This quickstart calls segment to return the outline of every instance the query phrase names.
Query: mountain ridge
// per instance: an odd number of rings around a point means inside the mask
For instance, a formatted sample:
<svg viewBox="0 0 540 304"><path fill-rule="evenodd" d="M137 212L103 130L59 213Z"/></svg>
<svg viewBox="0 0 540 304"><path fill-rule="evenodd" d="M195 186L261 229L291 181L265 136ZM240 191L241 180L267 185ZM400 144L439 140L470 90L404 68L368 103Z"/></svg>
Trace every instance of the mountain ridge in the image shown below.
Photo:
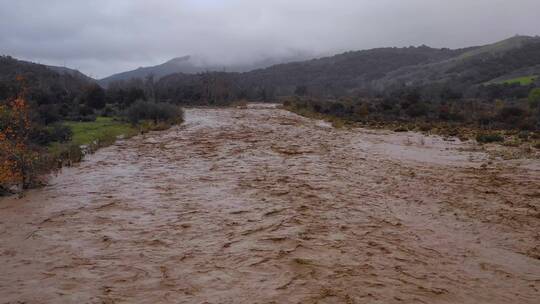
<svg viewBox="0 0 540 304"><path fill-rule="evenodd" d="M2 55L0 58L0 82L7 83L14 83L17 76L23 76L26 80L36 86L45 87L51 87L55 85L74 91L82 90L84 87L95 83L95 80L79 71L64 67L52 66L36 63L30 61L20 60L10 56Z"/></svg>
<svg viewBox="0 0 540 304"><path fill-rule="evenodd" d="M188 55L173 58L157 65L144 67L140 67L136 69L118 73L112 75L98 80L99 84L105 87L114 82L119 81L127 81L133 79L144 79L150 76L154 76L154 80L158 80L166 76L178 73L189 74L195 74L209 72L230 72L234 73L245 72L267 67L277 64L301 59L305 59L306 54L296 54L289 57L277 58L273 58L269 57L250 64L232 64L228 65L208 63L206 59L200 56Z"/></svg>
<svg viewBox="0 0 540 304"><path fill-rule="evenodd" d="M65 67L50 66L14 59L26 68L42 66L55 73L77 79L82 83L97 83L104 87L115 81L136 78L143 79L152 74L155 82L161 81L170 86L174 85L174 79L197 81L196 73L219 72L229 78L241 88L270 88L284 95L293 94L296 87L301 86L311 87L311 91L327 95L337 92L353 93L357 90L368 89L385 90L386 88L407 85L423 85L434 83L482 84L497 80L540 74L540 36L516 36L490 44L459 49L433 48L423 45L416 47L389 47L345 52L331 56L318 57L307 60L293 60L271 65L272 60L262 61L257 64L222 67L209 65L201 57L187 55L173 58L159 65L139 68L134 70L115 74L100 80L95 80L76 70ZM6 78L6 71L0 71L0 78ZM4 60L13 57L3 56Z"/></svg>

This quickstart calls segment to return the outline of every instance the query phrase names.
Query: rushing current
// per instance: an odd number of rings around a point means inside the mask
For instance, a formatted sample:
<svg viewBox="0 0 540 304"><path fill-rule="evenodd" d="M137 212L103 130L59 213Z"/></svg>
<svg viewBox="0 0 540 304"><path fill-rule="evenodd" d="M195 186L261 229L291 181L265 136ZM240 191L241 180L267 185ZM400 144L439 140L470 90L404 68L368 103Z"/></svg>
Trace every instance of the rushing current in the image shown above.
<svg viewBox="0 0 540 304"><path fill-rule="evenodd" d="M273 106L253 105L246 109L186 109L186 122L181 126L124 140L87 157L85 161L51 178L49 186L28 192L25 197L0 199L0 303L437 303L540 303L540 170L537 161L524 160L506 161L491 157L470 142L448 141L436 136L361 129L335 129L325 123L304 118Z"/></svg>

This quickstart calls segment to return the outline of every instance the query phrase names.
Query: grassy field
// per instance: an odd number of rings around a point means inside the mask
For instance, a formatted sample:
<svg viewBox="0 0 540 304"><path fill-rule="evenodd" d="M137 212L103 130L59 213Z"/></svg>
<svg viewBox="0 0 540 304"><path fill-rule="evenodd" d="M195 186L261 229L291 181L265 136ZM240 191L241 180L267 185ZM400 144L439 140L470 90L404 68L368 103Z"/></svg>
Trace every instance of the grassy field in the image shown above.
<svg viewBox="0 0 540 304"><path fill-rule="evenodd" d="M535 81L539 77L537 76L529 75L531 76L526 76L512 79L495 82L498 84L512 84L529 85Z"/></svg>
<svg viewBox="0 0 540 304"><path fill-rule="evenodd" d="M72 143L78 145L87 145L96 141L113 140L122 135L129 137L129 136L137 133L137 129L128 123L116 121L112 118L104 117L98 117L94 122L66 122L65 124L72 129L73 133Z"/></svg>
<svg viewBox="0 0 540 304"><path fill-rule="evenodd" d="M73 133L71 141L64 143L52 143L48 148L49 155L59 158L67 158L73 161L80 161L82 154L81 146L86 145L92 150L114 143L119 136L130 137L137 134L139 132L138 128L128 123L118 121L112 118L106 117L98 117L95 121L89 122L76 122L72 121L63 123L69 126Z"/></svg>

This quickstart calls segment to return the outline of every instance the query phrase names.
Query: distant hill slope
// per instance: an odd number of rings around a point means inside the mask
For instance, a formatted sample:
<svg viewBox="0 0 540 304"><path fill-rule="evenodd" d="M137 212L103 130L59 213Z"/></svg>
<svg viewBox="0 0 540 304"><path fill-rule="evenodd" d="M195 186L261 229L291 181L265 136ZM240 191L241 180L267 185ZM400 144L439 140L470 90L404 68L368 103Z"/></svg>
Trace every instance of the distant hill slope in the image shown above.
<svg viewBox="0 0 540 304"><path fill-rule="evenodd" d="M469 87L499 80L513 79L537 75L540 70L540 37L516 36L493 44L455 50L430 48L426 46L401 48L382 48L360 51L349 52L329 57L288 63L242 73L220 73L219 78L224 79L231 87L239 88L250 96L263 91L270 91L275 95L282 96L294 94L296 88L300 86L305 87L310 94L331 95L355 94L358 90L379 91L406 86L422 86L434 84L447 84L461 91ZM178 91L183 86L199 82L201 78L195 75L173 74L162 79L159 86L169 92Z"/></svg>
<svg viewBox="0 0 540 304"><path fill-rule="evenodd" d="M11 85L15 84L17 76L22 76L25 80L30 89L37 89L46 91L55 90L61 90L67 92L80 92L90 84L95 83L92 79L77 71L65 68L53 67L20 60L7 56L0 56L0 86L2 90L2 94L7 94L7 90Z"/></svg>
<svg viewBox="0 0 540 304"><path fill-rule="evenodd" d="M73 76L73 77L81 79L88 82L96 82L96 80L88 76L77 70L65 67L47 65L48 68L60 74L69 75Z"/></svg>
<svg viewBox="0 0 540 304"><path fill-rule="evenodd" d="M345 53L339 55L308 61L285 64L241 74L241 82L248 86L259 85L273 87L282 92L290 93L292 88L299 85L304 85L327 93L333 90L346 90L366 88L382 90L389 87L404 85L424 85L432 83L450 83L466 85L480 84L506 75L512 78L529 75L539 70L534 66L540 65L540 37L518 36L489 45L456 50L430 48L425 46L405 48L385 48Z"/></svg>
<svg viewBox="0 0 540 304"><path fill-rule="evenodd" d="M135 78L144 79L148 76L153 75L156 80L160 79L162 77L170 74L179 73L198 73L203 71L202 69L195 66L190 60L190 56L175 58L162 64L156 66L146 67L141 67L135 70L119 73L99 80L100 85L107 87L111 82L123 80L129 80Z"/></svg>
<svg viewBox="0 0 540 304"><path fill-rule="evenodd" d="M248 85L273 86L282 88L287 87L291 88L300 85L323 89L324 86L330 89L358 88L369 87L371 83L386 76L387 74L405 67L427 65L454 58L470 50L470 49L457 50L443 49L436 49L425 46L420 47L398 48L383 48L361 51L349 52L331 57L327 57L313 60L279 65L268 68L241 74L241 82Z"/></svg>
<svg viewBox="0 0 540 304"><path fill-rule="evenodd" d="M540 37L517 36L506 40L482 47L478 47L452 58L438 62L404 67L390 72L373 82L372 86L382 89L389 86L402 84L411 85L423 85L433 83L450 83L464 85L472 85L481 84L499 78L513 78L530 75L534 66L540 65Z"/></svg>
<svg viewBox="0 0 540 304"><path fill-rule="evenodd" d="M506 52L523 47L530 43L538 42L540 39L539 37L523 36L515 36L508 39L503 40L495 43L475 48L461 55L460 58L464 59L472 57L478 55L494 55L503 54Z"/></svg>
<svg viewBox="0 0 540 304"><path fill-rule="evenodd" d="M288 62L300 59L306 59L305 54L297 54L286 58L276 59L270 58L250 64L240 64L224 66L224 65L207 64L204 59L194 56L187 56L175 58L159 65L147 67L141 67L135 70L119 73L99 80L99 84L106 87L113 82L123 80L128 80L136 78L140 79L144 79L149 76L153 76L156 81L165 76L177 73L188 74L195 74L207 72L245 72L274 65L283 62Z"/></svg>

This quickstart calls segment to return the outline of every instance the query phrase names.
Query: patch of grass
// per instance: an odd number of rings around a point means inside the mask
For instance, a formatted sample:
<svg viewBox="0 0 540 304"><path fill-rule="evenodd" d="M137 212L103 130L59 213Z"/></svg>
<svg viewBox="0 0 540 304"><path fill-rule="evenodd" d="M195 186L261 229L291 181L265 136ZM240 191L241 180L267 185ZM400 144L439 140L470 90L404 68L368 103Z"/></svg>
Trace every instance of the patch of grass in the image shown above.
<svg viewBox="0 0 540 304"><path fill-rule="evenodd" d="M520 77L516 78L507 80L505 80L494 82L494 84L519 84L523 86L529 85L536 81L536 79L539 77L537 76L532 75L528 76Z"/></svg>
<svg viewBox="0 0 540 304"><path fill-rule="evenodd" d="M127 137L137 133L137 129L128 123L121 122L109 117L99 117L93 122L66 122L65 124L70 127L73 132L72 143L78 145L89 145L96 141L101 141L117 137L123 135Z"/></svg>
<svg viewBox="0 0 540 304"><path fill-rule="evenodd" d="M75 163L81 161L85 153L94 151L97 149L114 143L119 136L123 136L127 138L138 134L140 126L137 126L108 117L98 117L95 121L87 122L78 122L72 121L64 122L64 125L70 128L73 133L71 140L65 143L55 142L48 146L48 154L50 159L56 160L62 163ZM84 145L88 147L84 152L80 147Z"/></svg>

